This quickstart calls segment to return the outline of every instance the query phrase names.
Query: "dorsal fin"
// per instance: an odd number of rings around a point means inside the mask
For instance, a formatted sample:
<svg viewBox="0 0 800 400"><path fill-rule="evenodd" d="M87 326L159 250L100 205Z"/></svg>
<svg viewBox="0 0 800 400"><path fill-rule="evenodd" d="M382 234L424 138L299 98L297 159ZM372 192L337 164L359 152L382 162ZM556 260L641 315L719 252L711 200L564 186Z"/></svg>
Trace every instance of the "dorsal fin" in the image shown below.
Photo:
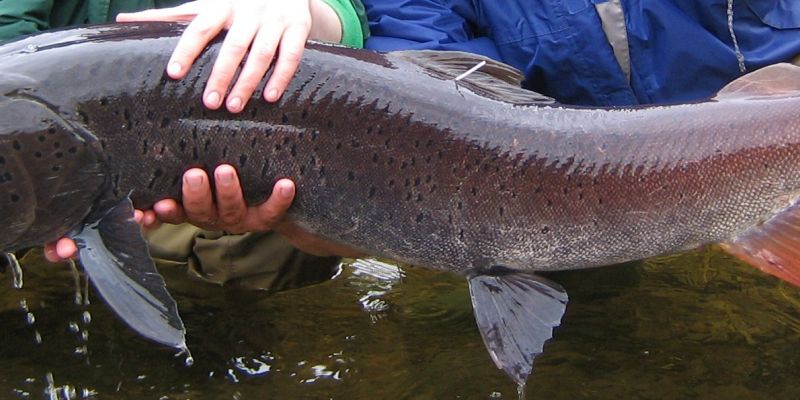
<svg viewBox="0 0 800 400"><path fill-rule="evenodd" d="M750 99L784 97L793 97L800 96L800 67L787 63L781 63L768 66L752 72L737 79L722 88L713 99L722 101L732 99L741 99L745 98Z"/></svg>
<svg viewBox="0 0 800 400"><path fill-rule="evenodd" d="M551 104L555 102L553 98L522 88L521 83L524 78L518 70L511 66L480 55L455 51L413 50L391 52L395 56L419 66L432 76L445 80L454 80L480 63L485 62L483 66L465 76L457 82L459 86L466 88L480 95L499 101L521 105L534 105Z"/></svg>

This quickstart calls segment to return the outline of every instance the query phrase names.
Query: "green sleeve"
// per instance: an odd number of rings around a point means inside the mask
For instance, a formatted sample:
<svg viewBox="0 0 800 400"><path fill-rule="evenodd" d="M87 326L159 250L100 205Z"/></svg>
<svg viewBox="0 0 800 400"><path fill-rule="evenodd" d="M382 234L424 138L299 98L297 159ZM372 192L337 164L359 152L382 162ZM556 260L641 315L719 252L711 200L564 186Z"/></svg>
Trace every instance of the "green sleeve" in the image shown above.
<svg viewBox="0 0 800 400"><path fill-rule="evenodd" d="M360 0L322 0L327 4L335 11L339 18L342 26L342 35L341 44L353 47L359 48L363 47L364 41L369 35L368 27L364 7Z"/></svg>
<svg viewBox="0 0 800 400"><path fill-rule="evenodd" d="M23 35L45 30L50 28L49 21L53 6L54 0L27 0L23 1L0 1L0 40L5 40L14 38Z"/></svg>

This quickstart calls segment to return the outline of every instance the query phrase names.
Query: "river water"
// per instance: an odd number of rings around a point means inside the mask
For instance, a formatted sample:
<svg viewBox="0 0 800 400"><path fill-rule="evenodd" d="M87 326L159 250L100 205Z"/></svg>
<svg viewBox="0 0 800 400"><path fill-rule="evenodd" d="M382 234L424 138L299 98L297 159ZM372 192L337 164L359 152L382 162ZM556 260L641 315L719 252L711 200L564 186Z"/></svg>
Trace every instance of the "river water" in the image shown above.
<svg viewBox="0 0 800 400"><path fill-rule="evenodd" d="M26 285L14 290L10 271L0 276L0 317L4 332L0 350L0 398L230 399L517 399L516 388L490 361L473 320L466 282L457 275L410 267L371 274L361 266L344 265L342 274L328 282L280 293L251 292L191 281L181 269L162 269L185 322L194 363L190 368L172 351L139 338L107 310L101 299L91 292L89 305L75 305L75 284L67 266L44 263L34 251L22 260ZM566 288L571 298L565 318L537 361L527 387L527 399L727 399L800 398L797 372L800 365L800 290L761 273L710 247L686 253L600 269L549 274Z"/></svg>

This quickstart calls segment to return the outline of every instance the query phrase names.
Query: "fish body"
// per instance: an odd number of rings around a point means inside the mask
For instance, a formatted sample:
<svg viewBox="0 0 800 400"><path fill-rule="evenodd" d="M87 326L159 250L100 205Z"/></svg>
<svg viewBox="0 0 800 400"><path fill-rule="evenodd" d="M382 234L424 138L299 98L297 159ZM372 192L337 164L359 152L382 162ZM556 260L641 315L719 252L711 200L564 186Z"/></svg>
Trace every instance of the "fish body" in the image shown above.
<svg viewBox="0 0 800 400"><path fill-rule="evenodd" d="M761 250L746 245L776 235L756 232L780 215L792 216L800 188L800 111L795 71L786 66L727 88L711 101L663 106L601 109L564 106L513 85L513 74L496 62L458 81L453 78L482 59L460 53L411 52L377 53L310 42L291 85L276 105L254 98L240 115L207 109L199 101L221 42L212 43L183 80L168 79L163 70L183 28L178 24L137 24L82 28L43 34L0 46L0 223L0 248L7 252L38 245L68 234L81 237L82 227L107 221L109 213L128 213L130 206L119 207L129 197L136 208L146 208L164 197L181 198L181 173L191 166L211 170L221 162L236 166L248 204L264 202L277 178L293 178L298 192L288 216L310 231L371 254L427 267L468 273L474 302L492 294L495 285L529 288L507 296L539 305L536 317L553 312L542 324L548 334L537 336L538 350L560 320L567 297L557 285L521 277L515 270L552 271L607 265L676 251L711 242L727 242L746 259ZM496 326L508 323L506 314L484 318L475 310L487 346L503 347ZM115 234L109 227L87 243L103 248ZM509 364L505 356L494 353L497 364ZM756 239L736 242L751 233ZM522 346L521 353L537 353Z"/></svg>

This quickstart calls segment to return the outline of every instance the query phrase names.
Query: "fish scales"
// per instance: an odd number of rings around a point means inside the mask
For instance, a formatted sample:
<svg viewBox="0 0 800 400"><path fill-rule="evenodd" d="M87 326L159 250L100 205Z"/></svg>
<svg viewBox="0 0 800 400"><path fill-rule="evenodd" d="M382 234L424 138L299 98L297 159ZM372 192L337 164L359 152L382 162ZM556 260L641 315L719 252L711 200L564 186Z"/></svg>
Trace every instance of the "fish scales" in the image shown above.
<svg viewBox="0 0 800 400"><path fill-rule="evenodd" d="M184 26L159 23L100 26L46 33L0 46L0 224L0 245L9 263L17 264L13 251L68 236L75 239L84 269L109 306L134 329L153 340L188 352L182 320L133 218L134 207L147 208L163 197L181 198L181 173L191 166L209 171L222 162L236 166L248 205L264 202L277 178L288 177L297 183L297 195L288 215L310 231L372 254L423 266L461 272L467 277L477 326L495 364L522 386L565 312L568 296L558 284L528 271L584 268L623 262L718 241L731 253L784 280L800 286L800 203L800 68L782 64L761 69L732 82L709 101L665 106L617 108L573 108L519 87L519 74L501 63L464 53L414 51L383 54L309 42L292 83L277 104L264 103L258 90L241 114L207 110L199 102L222 39L212 42L183 80L170 80L162 70ZM480 63L479 70L455 79Z"/></svg>
<svg viewBox="0 0 800 400"><path fill-rule="evenodd" d="M533 105L520 106L481 97L390 53L359 60L360 53L341 48L310 44L294 80L278 105L254 99L240 116L202 108L199 99L219 45L215 43L198 61L188 77L177 82L164 77L163 66L178 37L174 35L142 39L137 43L107 40L25 54L26 59L42 55L41 67L25 74L38 85L14 93L42 102L85 130L104 161L108 183L117 198L131 191L136 207L147 207L163 197L180 198L180 174L191 165L210 169L224 161L237 167L249 204L263 202L276 178L291 177L298 184L298 195L290 213L303 227L374 254L433 267L459 271L488 263L527 269L568 269L617 263L728 238L767 217L775 208L776 198L797 192L798 136L794 98L755 102L713 102L650 108L602 110ZM56 70L46 67L59 51L72 53L69 61ZM47 237L48 241L66 232L61 228ZM13 64L13 55L3 62Z"/></svg>

